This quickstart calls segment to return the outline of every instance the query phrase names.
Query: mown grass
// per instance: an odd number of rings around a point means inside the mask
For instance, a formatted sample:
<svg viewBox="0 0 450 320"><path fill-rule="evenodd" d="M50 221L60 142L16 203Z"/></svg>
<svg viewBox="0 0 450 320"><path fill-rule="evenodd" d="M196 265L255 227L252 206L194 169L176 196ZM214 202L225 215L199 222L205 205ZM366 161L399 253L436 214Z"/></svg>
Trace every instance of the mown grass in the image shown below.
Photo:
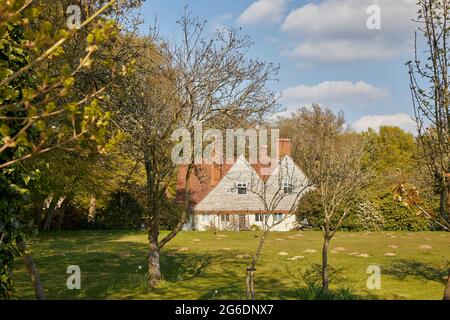
<svg viewBox="0 0 450 320"><path fill-rule="evenodd" d="M73 231L43 233L34 240L32 249L49 299L245 299L245 271L248 260L245 256L253 253L259 239L259 232L226 233L198 232L181 232L162 252L161 264L164 280L157 289L146 288L146 257L147 238L144 232L116 231ZM441 299L444 288L445 267L450 258L450 234L438 232L385 232L359 233L339 232L331 242L330 263L335 271L330 288L350 299ZM258 299L308 299L319 297L317 290L311 283L311 266L320 262L322 238L320 232L303 232L272 233L269 237L257 268L255 287ZM15 297L19 299L34 299L34 293L29 277L23 265L19 262L15 275L17 290ZM68 276L66 270L69 265L78 265L82 269L81 290L67 290L66 283ZM382 269L381 290L367 290L368 265L378 265ZM295 261L287 260L295 256L305 257ZM303 252L309 248L317 252ZM396 256L385 256L392 252ZM357 253L364 256L349 255Z"/></svg>

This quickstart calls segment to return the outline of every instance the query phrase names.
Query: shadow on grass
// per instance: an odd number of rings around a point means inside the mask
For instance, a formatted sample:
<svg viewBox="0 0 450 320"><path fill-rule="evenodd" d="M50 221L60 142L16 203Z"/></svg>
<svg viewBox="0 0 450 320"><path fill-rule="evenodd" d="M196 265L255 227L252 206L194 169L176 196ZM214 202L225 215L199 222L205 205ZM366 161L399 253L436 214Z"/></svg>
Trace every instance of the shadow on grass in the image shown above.
<svg viewBox="0 0 450 320"><path fill-rule="evenodd" d="M325 292L321 287L313 285L308 286L303 288L296 289L296 298L300 300L358 300L377 299L373 296L363 295L359 295L353 292L351 289L347 288L331 289Z"/></svg>
<svg viewBox="0 0 450 320"><path fill-rule="evenodd" d="M344 286L348 279L344 276L345 272L344 268L336 268L331 265L328 265L328 273L330 285L334 285L338 288L331 288L326 291L323 290L321 285L322 281L322 268L321 264L313 263L308 267L303 269L302 272L294 273L292 271L286 270L293 282L295 282L298 288L292 292L291 298L302 300L373 300L378 299L376 295L367 293L361 294L357 294L352 288Z"/></svg>
<svg viewBox="0 0 450 320"><path fill-rule="evenodd" d="M432 265L420 262L413 260L409 260L404 259L400 260L396 260L389 265L383 267L382 270L383 274L392 275L398 279L403 280L408 276L413 276L418 278L424 281L434 281L442 283L445 283L448 271L446 268L440 269Z"/></svg>
<svg viewBox="0 0 450 320"><path fill-rule="evenodd" d="M236 259L237 251L215 252L181 252L171 247L163 249L161 253L161 268L164 280L159 288L153 289L147 288L146 243L130 241L122 236L127 236L127 232L83 232L73 233L67 232L62 234L52 233L45 233L36 238L32 247L34 256L49 299L210 299L214 298L231 299L241 299L245 293L245 272L246 260ZM34 293L28 275L23 266L14 274L18 285L17 299L34 299ZM78 265L81 270L81 290L67 290L66 280L70 276L66 272L69 265Z"/></svg>
<svg viewBox="0 0 450 320"><path fill-rule="evenodd" d="M158 288L147 289L146 259L147 243L130 240L123 236L129 236L130 232L87 232L71 232L43 234L37 238L33 246L35 258L49 299L201 299L205 300L216 299L245 299L245 270L249 260L235 258L242 252L232 251L219 252L197 251L182 252L172 247L164 248L161 253L161 268L164 280ZM291 276L288 281L275 273L268 275L256 275L255 286L257 299L364 299L368 297L355 295L350 289L339 289L323 296L314 286L300 282L293 290L292 281L296 280ZM17 297L21 299L34 299L34 292L27 274L22 266L17 275L17 279L20 284L20 289ZM81 270L81 290L67 290L66 281L69 276L66 272L68 265L79 265ZM311 275L313 279L317 269L312 268ZM141 237L138 233L133 236Z"/></svg>

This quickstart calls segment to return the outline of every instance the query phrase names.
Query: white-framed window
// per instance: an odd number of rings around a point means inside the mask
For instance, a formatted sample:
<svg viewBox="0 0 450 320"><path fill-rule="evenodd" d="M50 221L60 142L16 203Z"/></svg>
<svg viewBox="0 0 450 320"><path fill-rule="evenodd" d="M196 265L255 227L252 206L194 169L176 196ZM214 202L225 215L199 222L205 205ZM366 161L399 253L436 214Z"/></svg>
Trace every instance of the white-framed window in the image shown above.
<svg viewBox="0 0 450 320"><path fill-rule="evenodd" d="M237 182L236 185L236 189L237 187L238 194L246 194L247 190L247 182Z"/></svg>
<svg viewBox="0 0 450 320"><path fill-rule="evenodd" d="M282 187L283 187L284 194L292 194L294 190L293 185L291 182L287 181L283 181Z"/></svg>
<svg viewBox="0 0 450 320"><path fill-rule="evenodd" d="M259 214L255 214L255 222L263 222L263 217L261 213L257 213Z"/></svg>
<svg viewBox="0 0 450 320"><path fill-rule="evenodd" d="M202 221L205 222L209 222L210 220L210 215L208 214L203 214L202 217Z"/></svg>
<svg viewBox="0 0 450 320"><path fill-rule="evenodd" d="M221 214L221 221L224 222L230 222L230 214Z"/></svg>
<svg viewBox="0 0 450 320"><path fill-rule="evenodd" d="M274 217L274 222L278 222L282 220L283 218L283 214L281 213L276 213L272 216Z"/></svg>

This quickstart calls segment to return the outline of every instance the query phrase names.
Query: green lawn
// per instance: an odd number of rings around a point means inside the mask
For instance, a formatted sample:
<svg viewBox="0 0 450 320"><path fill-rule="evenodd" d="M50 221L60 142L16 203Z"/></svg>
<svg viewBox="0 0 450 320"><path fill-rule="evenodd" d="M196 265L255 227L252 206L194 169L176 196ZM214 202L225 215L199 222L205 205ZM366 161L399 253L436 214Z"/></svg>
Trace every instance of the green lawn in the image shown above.
<svg viewBox="0 0 450 320"><path fill-rule="evenodd" d="M142 232L108 231L45 232L35 239L32 248L49 299L245 299L245 280L246 254L253 254L258 240L258 232L227 233L222 231L216 235L211 232L182 232L162 252L161 264L164 280L158 289L147 290L145 276L146 234ZM450 258L450 234L438 232L420 232L416 233L398 232L354 233L340 232L331 243L330 263L337 272L331 288L346 288L362 298L393 299L441 299L444 289L443 269ZM297 299L299 290L306 287L302 275L313 263L320 263L321 237L320 232L291 232L287 233L272 233L267 241L257 269L255 287L258 299ZM20 299L33 299L34 292L24 267L20 264L15 274L17 289L16 297ZM81 290L68 290L66 286L66 270L68 265L79 265L82 273ZM366 283L368 277L367 270L369 265L379 265L382 273L381 290L367 290ZM294 256L304 256L297 261L287 260ZM393 252L396 256L384 256ZM280 256L280 252L289 254Z"/></svg>

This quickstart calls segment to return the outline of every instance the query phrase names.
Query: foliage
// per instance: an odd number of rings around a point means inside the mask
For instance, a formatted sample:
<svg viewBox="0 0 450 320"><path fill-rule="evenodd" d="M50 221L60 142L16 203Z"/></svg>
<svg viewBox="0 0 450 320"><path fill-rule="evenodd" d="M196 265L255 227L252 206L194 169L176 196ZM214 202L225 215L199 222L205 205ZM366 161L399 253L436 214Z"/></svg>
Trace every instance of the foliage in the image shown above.
<svg viewBox="0 0 450 320"><path fill-rule="evenodd" d="M362 138L364 142L364 164L370 167L375 173L372 183L372 187L380 186L382 187L394 185L400 181L411 180L417 175L417 166L415 157L417 153L417 146L412 134L406 132L399 127L381 126L377 132L369 127L368 131L362 133Z"/></svg>
<svg viewBox="0 0 450 320"><path fill-rule="evenodd" d="M113 60L98 55L99 48L118 37L119 33L118 25L112 20L106 20L102 13L110 12L116 1L98 1L86 15L80 29L67 30L64 16L60 14L59 25L48 19L52 13L57 11L56 6L45 6L54 1L0 0L0 113L0 183L2 204L0 215L1 235L0 285L2 297L7 298L12 287L10 276L13 259L19 255L18 244L26 241L26 227L32 222L24 213L29 206L30 193L27 189L27 184L39 170L29 165L22 165L23 161L56 149L77 150L84 148L93 149L101 153L108 151L121 137L110 130L110 113L104 110L102 101L107 97L102 95L108 85L85 87L80 91L76 89L80 82L82 73L98 65L102 65L104 70L111 70L113 74L125 74L129 71L124 63L119 65ZM70 53L70 43L76 43L83 53L75 58Z"/></svg>
<svg viewBox="0 0 450 320"><path fill-rule="evenodd" d="M370 200L355 199L355 201L351 206L347 219L343 223L341 229L347 231L375 231L379 230L390 231L415 231L430 230L430 222L414 208L395 201L392 191L389 191L383 194L380 194ZM319 230L323 222L320 214L321 210L321 206L317 194L313 191L305 195L300 201L297 216L299 220L306 218L312 225L315 230Z"/></svg>
<svg viewBox="0 0 450 320"><path fill-rule="evenodd" d="M144 207L130 193L122 191L117 191L110 194L110 199L102 212L97 214L94 222L97 227L101 226L101 227L109 229L133 229L138 230L142 227L144 220L143 216L145 211Z"/></svg>
<svg viewBox="0 0 450 320"><path fill-rule="evenodd" d="M99 20L86 36L86 50L76 66L68 63L58 65L58 73L48 69L46 64L52 62L65 54L64 44L75 36L76 30L59 29L55 32L50 22L46 21L39 5L26 4L22 1L3 1L1 6L5 8L0 15L2 46L9 48L15 44L15 49L7 49L15 53L27 54L30 58L19 68L17 64L18 57L8 55L3 64L5 68L0 79L0 100L2 104L0 110L2 144L0 148L0 153L9 149L14 151L11 158L0 164L1 168L29 158L34 155L47 152L56 148L74 148L81 145L97 144L97 151L105 152L112 142L107 138L110 113L102 111L100 101L103 88L87 91L81 97L72 90L77 81L77 76L82 70L91 68L97 62L94 53L110 38L116 36L118 31L114 22ZM25 82L18 86L16 80L27 76L32 78L32 83ZM112 1L94 14L91 18L95 17L112 4ZM14 38L16 28L21 35L20 40ZM89 19L82 26L86 26L93 19ZM11 125L19 126L17 132ZM30 140L30 132L34 133ZM14 63L7 63L10 59Z"/></svg>
<svg viewBox="0 0 450 320"><path fill-rule="evenodd" d="M383 216L384 222L383 230L392 231L406 230L411 231L415 231L430 230L430 223L427 218L422 215L418 210L398 202L394 200L393 196L390 193L383 196L377 204L378 209L382 216Z"/></svg>
<svg viewBox="0 0 450 320"><path fill-rule="evenodd" d="M300 288L296 290L296 298L300 300L357 300L362 299L348 288L342 288L335 290L330 290L324 291L321 286L317 285L311 285L304 288Z"/></svg>
<svg viewBox="0 0 450 320"><path fill-rule="evenodd" d="M24 205L29 199L29 193L26 187L26 182L29 178L20 173L18 166L13 166L0 172L0 299L5 299L9 298L14 287L14 283L12 279L12 274L15 258L21 255L19 244L27 239L30 234L35 231L34 227L30 221L25 220L23 215Z"/></svg>
<svg viewBox="0 0 450 320"><path fill-rule="evenodd" d="M26 240L26 235L33 230L31 225L24 218L23 213L30 196L26 186L32 177L32 172L26 172L20 165L15 165L8 168L0 170L0 299L8 299L14 287L12 276L15 258L22 254L18 244ZM20 27L10 21L1 25L0 32L3 36L0 45L0 81L14 71L21 68L29 62L28 52L20 45L23 39L23 33ZM28 85L32 85L33 81L30 77L22 76L16 79L7 87L0 91L0 114L15 114L11 111L3 113L3 103L12 103L20 100L22 93L14 88ZM14 119L7 122L0 120L0 135L12 134L16 135L21 131L20 122ZM28 146L24 145L20 148L6 150L0 147L0 164L7 162L15 156L20 156L28 151ZM35 131L31 130L22 135L23 139L30 140L35 139ZM23 115L24 111L15 113L17 115Z"/></svg>
<svg viewBox="0 0 450 320"><path fill-rule="evenodd" d="M308 287L316 287L321 285L321 270L322 266L320 264L314 263L304 270L303 271L301 277ZM336 281L337 282L341 281L342 279L340 275L342 271L342 270L335 269L333 266L329 265L328 268L329 268L329 272L330 282Z"/></svg>

